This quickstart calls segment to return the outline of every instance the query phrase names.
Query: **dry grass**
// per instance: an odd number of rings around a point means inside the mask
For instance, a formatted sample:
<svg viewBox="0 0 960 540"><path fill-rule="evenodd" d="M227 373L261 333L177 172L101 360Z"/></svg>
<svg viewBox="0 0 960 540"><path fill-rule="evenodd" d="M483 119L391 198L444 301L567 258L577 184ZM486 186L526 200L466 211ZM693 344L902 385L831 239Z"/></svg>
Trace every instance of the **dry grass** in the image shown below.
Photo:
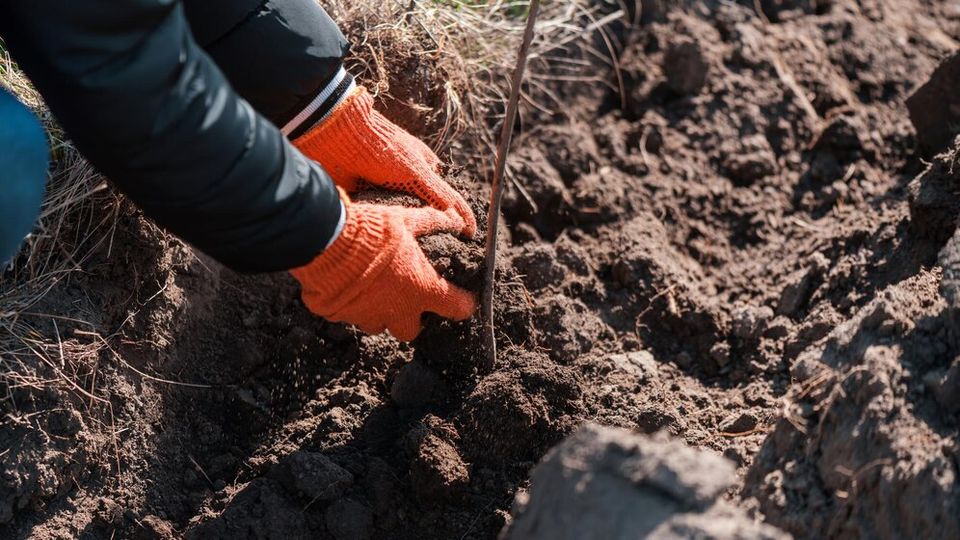
<svg viewBox="0 0 960 540"><path fill-rule="evenodd" d="M13 421L21 410L15 396L55 386L76 393L83 398L76 373L87 370L97 357L96 350L60 335L56 328L71 323L63 313L42 313L35 309L51 291L66 284L74 273L81 272L88 257L108 242L112 231L117 200L105 183L66 140L37 94L4 51L0 50L0 82L37 113L49 133L53 166L38 226L26 241L18 256L9 267L0 269L0 411L6 411L5 421ZM55 328L54 335L45 335L37 330L38 326Z"/></svg>
<svg viewBox="0 0 960 540"><path fill-rule="evenodd" d="M391 0L380 3L345 0L329 0L321 2L353 40L353 54L348 63L352 73L375 94L390 96L394 87L409 74L390 71L411 57L435 68L430 81L431 93L440 97L433 113L439 115L441 128L424 137L438 152L450 148L457 158L480 158L483 167L491 167L496 145L495 135L499 130L509 92L509 80L524 27L526 1ZM522 99L525 110L553 115L562 109L562 100L552 89L558 81L616 87L619 79L607 77L611 70L617 74L617 56L605 29L612 22L626 17L627 9L607 9L613 13L601 14L594 1L570 0L562 2L546 2L537 25L537 35L532 46ZM597 33L601 36L601 47L594 46Z"/></svg>

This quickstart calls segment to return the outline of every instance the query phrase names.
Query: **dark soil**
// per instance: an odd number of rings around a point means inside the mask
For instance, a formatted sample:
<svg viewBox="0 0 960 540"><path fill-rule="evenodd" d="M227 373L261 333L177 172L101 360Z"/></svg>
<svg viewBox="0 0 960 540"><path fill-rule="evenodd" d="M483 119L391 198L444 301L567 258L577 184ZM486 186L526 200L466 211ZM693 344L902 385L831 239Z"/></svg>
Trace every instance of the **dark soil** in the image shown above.
<svg viewBox="0 0 960 540"><path fill-rule="evenodd" d="M960 537L956 318L956 245L941 252L953 234L960 169L956 151L925 167L904 101L959 44L960 14L950 3L921 0L760 1L766 22L752 3L704 1L683 9L652 0L640 26L617 31L623 90L559 82L553 93L571 104L553 116L532 110L509 161L514 179L506 196L496 317L501 354L492 372L482 372L477 321L455 324L428 317L423 334L409 346L311 317L301 305L294 282L286 275L237 276L151 227L133 209L125 209L113 242L33 310L91 322L32 320L42 335L61 335L67 347L106 341L77 377L109 403L92 402L71 388L41 392L18 388L16 412L0 432L0 536L7 538L494 538L508 520L513 497L527 489L531 470L544 453L585 421L650 433L665 430L691 445L723 453L739 472L728 501L799 537ZM441 235L422 242L443 276L477 291L483 243ZM478 170L449 175L485 223L488 191ZM141 374L210 387L197 388L157 381Z"/></svg>

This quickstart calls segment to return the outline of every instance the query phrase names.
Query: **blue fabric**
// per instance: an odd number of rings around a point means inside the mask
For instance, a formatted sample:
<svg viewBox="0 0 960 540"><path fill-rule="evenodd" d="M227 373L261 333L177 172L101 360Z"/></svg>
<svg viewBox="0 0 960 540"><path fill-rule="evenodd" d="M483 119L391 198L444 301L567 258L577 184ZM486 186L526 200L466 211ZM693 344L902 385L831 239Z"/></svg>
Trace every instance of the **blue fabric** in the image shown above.
<svg viewBox="0 0 960 540"><path fill-rule="evenodd" d="M43 196L49 162L47 138L43 129L34 115L8 92L0 87L0 264L4 264L15 255L23 239L32 229L38 216Z"/></svg>

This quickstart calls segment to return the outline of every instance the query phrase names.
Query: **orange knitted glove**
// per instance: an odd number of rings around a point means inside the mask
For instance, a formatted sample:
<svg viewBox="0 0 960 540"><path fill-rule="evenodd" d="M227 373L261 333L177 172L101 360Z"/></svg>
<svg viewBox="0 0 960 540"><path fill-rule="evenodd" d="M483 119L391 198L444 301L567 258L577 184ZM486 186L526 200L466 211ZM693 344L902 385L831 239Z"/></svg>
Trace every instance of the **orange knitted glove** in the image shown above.
<svg viewBox="0 0 960 540"><path fill-rule="evenodd" d="M373 99L363 87L358 87L339 104L326 119L293 142L306 156L320 163L338 185L350 192L356 191L358 180L362 179L379 187L410 193L419 197L435 208L441 210L454 209L461 217L466 225L458 231L471 238L476 232L476 219L465 199L439 175L440 160L433 151L422 142L387 119L373 108Z"/></svg>
<svg viewBox="0 0 960 540"><path fill-rule="evenodd" d="M343 195L347 218L343 229L333 244L307 265L290 271L301 284L303 301L312 312L331 321L352 323L365 333L374 334L387 330L400 341L411 341L421 331L421 316L426 310L454 320L464 320L470 317L476 306L474 295L451 284L439 276L418 244L416 237L442 231L455 232L463 227L463 219L451 210L444 212L430 207L414 208L358 203L352 203Z"/></svg>

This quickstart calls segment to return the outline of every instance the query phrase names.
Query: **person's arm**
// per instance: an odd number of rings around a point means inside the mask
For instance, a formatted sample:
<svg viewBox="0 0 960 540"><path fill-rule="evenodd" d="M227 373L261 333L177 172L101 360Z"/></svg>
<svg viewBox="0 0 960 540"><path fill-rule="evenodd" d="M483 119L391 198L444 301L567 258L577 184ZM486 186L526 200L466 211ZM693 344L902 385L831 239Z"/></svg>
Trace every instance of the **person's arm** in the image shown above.
<svg viewBox="0 0 960 540"><path fill-rule="evenodd" d="M476 307L473 295L446 282L434 271L415 238L442 231L473 233L477 223L465 201L437 174L438 159L425 147L372 111L370 96L354 90L319 123L310 122L300 143L320 159L331 158L341 184L355 184L357 177L420 194L432 207L410 208L353 203L340 195L324 170L293 147L279 129L239 97L210 58L197 45L186 22L181 4L174 0L76 1L70 0L17 0L6 3L0 31L11 53L38 88L50 108L85 156L107 175L155 221L235 269L243 271L289 270L303 284L302 299L312 312L334 321L353 323L369 333L388 330L401 339L413 339L421 328L421 314L427 310L457 320L468 318Z"/></svg>
<svg viewBox="0 0 960 540"><path fill-rule="evenodd" d="M439 175L440 160L430 148L376 111L373 98L343 68L343 59L350 45L335 23L314 0L184 0L185 13L199 43L216 62L239 93L260 112L272 120L305 155L321 164L339 186L350 192L356 191L360 180L385 188L405 191L417 196L439 210L453 209L464 221L463 233L471 237L476 231L475 218L465 199Z"/></svg>
<svg viewBox="0 0 960 540"><path fill-rule="evenodd" d="M216 63L237 92L259 112L272 121L289 139L295 139L315 124L347 95L355 83L353 78L344 68L344 60L350 49L349 42L325 10L313 0L183 0L186 17L196 41Z"/></svg>
<svg viewBox="0 0 960 540"><path fill-rule="evenodd" d="M323 169L291 146L281 132L235 92L216 65L194 40L179 2L158 0L76 2L72 0L15 0L5 3L0 29L8 50L44 96L45 101L80 150L153 220L227 265L241 271L279 271L308 264L327 246L343 216L338 192Z"/></svg>

